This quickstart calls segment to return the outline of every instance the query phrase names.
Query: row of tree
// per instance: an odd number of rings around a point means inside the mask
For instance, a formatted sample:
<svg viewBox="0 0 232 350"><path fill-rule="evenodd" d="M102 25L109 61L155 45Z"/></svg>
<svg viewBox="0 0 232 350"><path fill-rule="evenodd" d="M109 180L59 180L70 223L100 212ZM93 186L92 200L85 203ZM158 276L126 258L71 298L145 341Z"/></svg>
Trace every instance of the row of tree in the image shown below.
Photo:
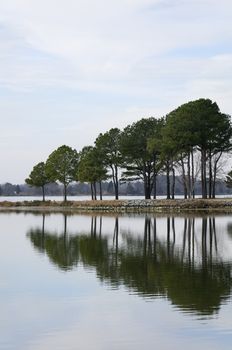
<svg viewBox="0 0 232 350"><path fill-rule="evenodd" d="M182 105L164 117L158 119L154 118L144 118L122 129L113 128L96 138L94 146L86 146L79 153L65 144L50 154L46 162L41 162L34 167L26 183L35 186L41 186L44 199L45 193L45 184L58 181L64 185L64 200L67 200L67 187L72 181L88 182L91 186L92 199L97 199L97 183L99 189L100 199L102 199L102 192L101 183L110 177L113 182L116 200L119 196L119 182L141 180L144 185L144 194L146 199L150 199L152 194L156 199L157 185L157 176L164 173L166 177L166 193L168 199L175 197L176 174L181 177L185 198L194 198L196 182L201 179L201 190L202 198L214 198L217 175L220 167L220 161L223 155L231 151L232 145L231 140L232 132L231 119L229 115L221 113L217 104L208 99L199 99Z"/></svg>

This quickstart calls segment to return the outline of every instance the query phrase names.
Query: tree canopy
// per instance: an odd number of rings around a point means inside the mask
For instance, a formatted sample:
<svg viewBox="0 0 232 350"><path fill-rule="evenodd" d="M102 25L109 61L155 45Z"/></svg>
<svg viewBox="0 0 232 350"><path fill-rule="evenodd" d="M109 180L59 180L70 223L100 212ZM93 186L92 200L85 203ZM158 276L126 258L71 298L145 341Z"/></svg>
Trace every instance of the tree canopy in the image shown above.
<svg viewBox="0 0 232 350"><path fill-rule="evenodd" d="M126 169L123 173L124 179L135 180L140 179L144 182L144 186L145 198L148 199L150 198L155 179L157 162L157 156L159 152L159 147L157 142L155 145L155 141L151 141L151 139L159 140L159 134L161 130L162 122L154 118L144 118L136 122L127 126L123 131L121 139L121 150L123 157ZM150 139L150 146L147 145Z"/></svg>
<svg viewBox="0 0 232 350"><path fill-rule="evenodd" d="M28 178L25 179L25 181L28 185L37 187L41 187L42 191L43 201L45 201L45 185L49 183L50 181L50 180L46 171L45 163L43 162L41 162L36 165L33 168Z"/></svg>
<svg viewBox="0 0 232 350"><path fill-rule="evenodd" d="M77 175L79 156L76 150L68 146L64 145L58 148L50 154L47 160L46 165L46 171L50 179L55 182L58 181L63 184L64 188L64 201L68 200L67 199L67 186L72 182L77 180Z"/></svg>

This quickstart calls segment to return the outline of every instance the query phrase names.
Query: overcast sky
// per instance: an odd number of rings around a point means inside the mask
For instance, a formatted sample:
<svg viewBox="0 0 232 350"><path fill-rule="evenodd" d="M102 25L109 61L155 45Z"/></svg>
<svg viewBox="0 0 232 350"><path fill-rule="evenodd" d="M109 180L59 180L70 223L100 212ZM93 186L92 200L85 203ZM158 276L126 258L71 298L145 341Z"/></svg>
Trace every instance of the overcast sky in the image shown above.
<svg viewBox="0 0 232 350"><path fill-rule="evenodd" d="M35 164L46 159L49 154L60 145L66 144L79 150L85 145L92 144L98 134L112 127L122 127L143 117L160 117L181 104L201 97L210 98L218 103L222 112L232 114L232 0L64 0L0 0L0 112L1 120L0 153L1 157L0 182L23 183Z"/></svg>

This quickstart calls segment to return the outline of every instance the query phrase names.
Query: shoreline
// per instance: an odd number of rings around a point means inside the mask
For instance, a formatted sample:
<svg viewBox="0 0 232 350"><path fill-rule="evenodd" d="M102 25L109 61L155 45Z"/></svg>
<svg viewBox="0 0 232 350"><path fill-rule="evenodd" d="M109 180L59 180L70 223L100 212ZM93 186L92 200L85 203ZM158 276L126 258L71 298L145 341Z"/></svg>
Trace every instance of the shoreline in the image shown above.
<svg viewBox="0 0 232 350"><path fill-rule="evenodd" d="M193 212L211 212L232 213L232 198L210 199L202 199L199 198L195 199L179 199L169 200L165 199L149 200L142 199L128 200L107 200L99 201L101 200L94 201L90 200L82 201L69 201L65 202L57 201L28 201L14 202L6 201L0 202L0 211L10 210L25 211L31 210L36 211L61 211L84 212L101 212L124 213L170 213Z"/></svg>

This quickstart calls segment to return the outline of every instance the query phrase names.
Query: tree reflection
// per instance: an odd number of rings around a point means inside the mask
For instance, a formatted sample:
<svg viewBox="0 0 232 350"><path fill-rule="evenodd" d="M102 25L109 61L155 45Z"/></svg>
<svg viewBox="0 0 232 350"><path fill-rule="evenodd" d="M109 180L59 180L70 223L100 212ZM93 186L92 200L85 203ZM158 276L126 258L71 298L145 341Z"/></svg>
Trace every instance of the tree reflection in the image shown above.
<svg viewBox="0 0 232 350"><path fill-rule="evenodd" d="M122 285L126 286L130 292L143 296L150 297L161 296L168 297L172 304L188 312L193 312L199 315L210 315L218 311L222 302L230 296L231 286L231 264L223 262L218 256L218 248L215 217L203 217L199 222L196 230L196 219L192 217L182 219L182 230L179 225L176 230L176 219L172 216L166 217L166 234L159 235L160 226L156 217L145 216L143 234L139 235L132 232L125 232L119 228L120 218L115 216L112 231L103 235L102 231L104 227L102 217L92 216L89 231L72 234L68 233L67 215L64 215L64 223L62 235L45 229L45 218L43 214L41 228L31 229L27 234L35 248L47 255L51 262L63 270L68 270L80 264L88 268L95 269L99 279L108 283L115 287Z"/></svg>
<svg viewBox="0 0 232 350"><path fill-rule="evenodd" d="M46 252L46 253L50 260L60 268L64 270L70 269L78 263L79 257L78 237L74 236L69 236L67 232L67 216L68 215L64 214L64 224L62 236L57 234L59 233L45 230L45 213L42 216L42 225L41 229L37 228L35 229L31 229L28 234L35 248L42 252Z"/></svg>

